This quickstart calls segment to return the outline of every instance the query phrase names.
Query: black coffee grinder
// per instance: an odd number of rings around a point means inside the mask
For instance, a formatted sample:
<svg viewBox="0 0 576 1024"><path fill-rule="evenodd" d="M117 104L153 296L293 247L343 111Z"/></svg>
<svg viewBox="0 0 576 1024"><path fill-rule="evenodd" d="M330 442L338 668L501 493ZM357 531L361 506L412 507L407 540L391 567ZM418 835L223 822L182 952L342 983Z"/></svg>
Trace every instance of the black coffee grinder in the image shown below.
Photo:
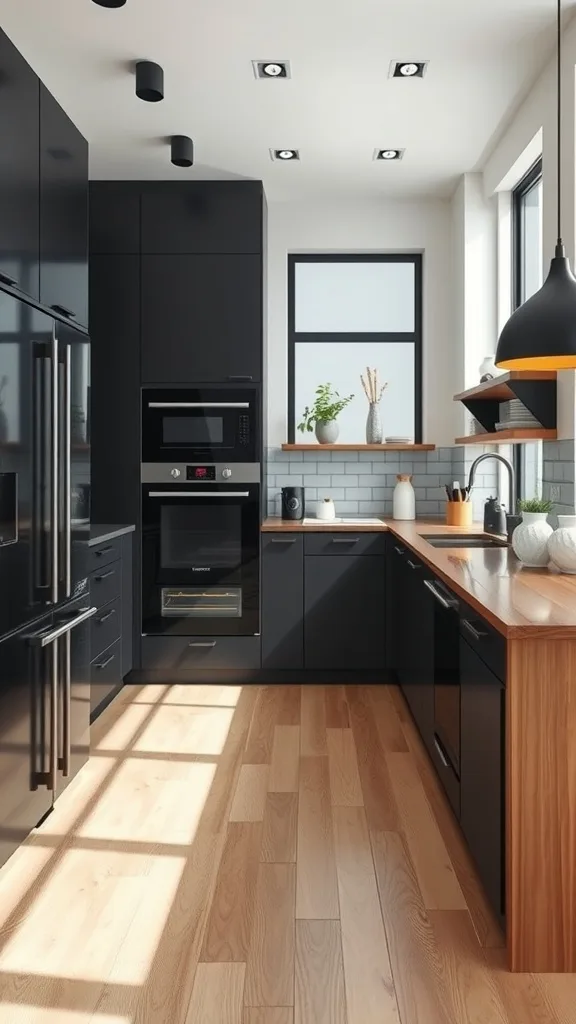
<svg viewBox="0 0 576 1024"><path fill-rule="evenodd" d="M281 497L282 509L282 520L300 521L304 518L305 500L305 491L303 487L299 486L282 487Z"/></svg>

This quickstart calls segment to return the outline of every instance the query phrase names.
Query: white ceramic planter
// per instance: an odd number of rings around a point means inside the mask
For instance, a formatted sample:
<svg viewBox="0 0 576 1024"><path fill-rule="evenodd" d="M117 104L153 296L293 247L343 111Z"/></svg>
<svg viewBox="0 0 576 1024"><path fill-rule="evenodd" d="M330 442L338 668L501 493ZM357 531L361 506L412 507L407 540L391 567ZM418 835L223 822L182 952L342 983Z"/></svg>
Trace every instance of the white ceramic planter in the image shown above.
<svg viewBox="0 0 576 1024"><path fill-rule="evenodd" d="M316 421L315 428L316 438L320 444L331 444L336 443L339 435L339 427L336 420L332 420L328 421Z"/></svg>
<svg viewBox="0 0 576 1024"><path fill-rule="evenodd" d="M548 543L553 531L547 520L547 513L534 513L522 512L522 522L514 531L512 538L512 546L516 555L525 566L539 568L547 566L549 561Z"/></svg>
<svg viewBox="0 0 576 1024"><path fill-rule="evenodd" d="M549 537L548 548L550 559L561 572L569 574L576 574L576 515L558 515L559 528Z"/></svg>

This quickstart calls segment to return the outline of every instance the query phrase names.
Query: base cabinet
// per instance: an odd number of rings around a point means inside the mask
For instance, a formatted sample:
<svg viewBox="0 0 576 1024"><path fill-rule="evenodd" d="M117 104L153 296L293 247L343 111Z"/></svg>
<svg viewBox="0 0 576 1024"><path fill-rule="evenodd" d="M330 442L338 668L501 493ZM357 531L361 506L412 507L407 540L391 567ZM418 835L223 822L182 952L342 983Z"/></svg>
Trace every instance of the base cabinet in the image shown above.
<svg viewBox="0 0 576 1024"><path fill-rule="evenodd" d="M121 687L124 678L132 668L132 534L129 533L90 547L90 563L93 569L90 574L91 596L98 611L91 620L90 712L92 721L97 717Z"/></svg>
<svg viewBox="0 0 576 1024"><path fill-rule="evenodd" d="M272 670L300 670L304 668L304 579L303 534L263 535L262 550L262 668Z"/></svg>

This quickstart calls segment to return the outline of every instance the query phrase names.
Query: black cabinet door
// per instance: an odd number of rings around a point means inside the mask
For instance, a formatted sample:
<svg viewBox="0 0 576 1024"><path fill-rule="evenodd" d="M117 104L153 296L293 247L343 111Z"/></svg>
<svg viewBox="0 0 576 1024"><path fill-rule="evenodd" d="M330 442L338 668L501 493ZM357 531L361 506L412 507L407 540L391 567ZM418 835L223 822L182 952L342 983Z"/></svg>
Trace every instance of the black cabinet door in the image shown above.
<svg viewBox="0 0 576 1024"><path fill-rule="evenodd" d="M133 620L133 534L126 534L121 538L122 550L121 613L121 626L122 630L121 639L122 650L121 667L121 674L123 678L133 669L133 642L132 638Z"/></svg>
<svg viewBox="0 0 576 1024"><path fill-rule="evenodd" d="M40 298L42 303L69 317L76 323L87 326L88 322L88 144L70 119L47 89L41 83L40 90Z"/></svg>
<svg viewBox="0 0 576 1024"><path fill-rule="evenodd" d="M89 188L89 234L90 254L140 254L140 182L92 181Z"/></svg>
<svg viewBox="0 0 576 1024"><path fill-rule="evenodd" d="M222 382L237 377L260 381L263 315L261 264L260 256L194 255L175 256L142 256L142 382L146 384L210 382Z"/></svg>
<svg viewBox="0 0 576 1024"><path fill-rule="evenodd" d="M260 182L203 182L174 183L144 186L142 196L142 252L151 254L262 253L263 213L262 186Z"/></svg>
<svg viewBox="0 0 576 1024"><path fill-rule="evenodd" d="M340 556L323 555L305 557L305 669L346 670L375 670L383 673L385 667L385 560L378 556Z"/></svg>
<svg viewBox="0 0 576 1024"><path fill-rule="evenodd" d="M402 677L404 644L402 635L406 616L402 594L402 589L405 577L405 560L407 556L407 550L396 541L392 536L388 534L387 543L386 576L386 663L388 672L392 678L400 682Z"/></svg>
<svg viewBox="0 0 576 1024"><path fill-rule="evenodd" d="M264 669L287 670L303 669L304 619L304 574L303 535L295 533L280 534L264 534L262 546L262 663Z"/></svg>
<svg viewBox="0 0 576 1024"><path fill-rule="evenodd" d="M504 830L503 824L504 716L504 686L472 649L465 640L461 638L460 647L461 690L461 824L491 904L497 914L502 916L504 912L503 887Z"/></svg>
<svg viewBox="0 0 576 1024"><path fill-rule="evenodd" d="M432 748L434 729L434 616L433 597L423 583L431 575L424 565L409 552L403 558L399 598L401 613L399 632L401 648L400 681L418 728L427 747Z"/></svg>
<svg viewBox="0 0 576 1024"><path fill-rule="evenodd" d="M0 30L0 167L0 281L11 283L35 299L39 298L39 97L40 81L27 63L5 34Z"/></svg>

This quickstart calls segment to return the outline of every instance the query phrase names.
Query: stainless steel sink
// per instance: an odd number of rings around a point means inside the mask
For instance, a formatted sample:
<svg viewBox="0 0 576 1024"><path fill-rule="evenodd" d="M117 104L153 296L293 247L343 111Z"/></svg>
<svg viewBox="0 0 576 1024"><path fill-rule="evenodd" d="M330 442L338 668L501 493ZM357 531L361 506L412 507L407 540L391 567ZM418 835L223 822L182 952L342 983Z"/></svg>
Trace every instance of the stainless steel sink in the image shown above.
<svg viewBox="0 0 576 1024"><path fill-rule="evenodd" d="M426 540L431 546L440 548L445 547L450 548L454 547L471 548L498 548L507 547L506 541L497 537L484 534L474 534L470 535L458 534L447 535L445 534L430 534L432 535L421 534L422 539Z"/></svg>

